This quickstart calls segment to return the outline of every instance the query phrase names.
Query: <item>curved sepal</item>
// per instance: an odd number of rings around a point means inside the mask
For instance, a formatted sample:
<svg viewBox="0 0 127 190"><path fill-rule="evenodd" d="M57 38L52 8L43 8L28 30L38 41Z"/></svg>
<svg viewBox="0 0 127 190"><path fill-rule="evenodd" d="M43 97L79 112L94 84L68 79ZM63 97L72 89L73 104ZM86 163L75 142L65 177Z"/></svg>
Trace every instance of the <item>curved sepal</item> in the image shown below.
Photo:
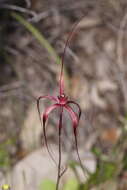
<svg viewBox="0 0 127 190"><path fill-rule="evenodd" d="M81 109L78 103L77 103L73 101L68 101L67 104L72 104L76 105L78 109L78 113L79 119L80 121L81 113Z"/></svg>
<svg viewBox="0 0 127 190"><path fill-rule="evenodd" d="M79 118L75 112L74 112L70 106L66 105L64 107L67 111L69 114L72 121L72 123L75 136L76 134L76 130L78 126L79 122Z"/></svg>

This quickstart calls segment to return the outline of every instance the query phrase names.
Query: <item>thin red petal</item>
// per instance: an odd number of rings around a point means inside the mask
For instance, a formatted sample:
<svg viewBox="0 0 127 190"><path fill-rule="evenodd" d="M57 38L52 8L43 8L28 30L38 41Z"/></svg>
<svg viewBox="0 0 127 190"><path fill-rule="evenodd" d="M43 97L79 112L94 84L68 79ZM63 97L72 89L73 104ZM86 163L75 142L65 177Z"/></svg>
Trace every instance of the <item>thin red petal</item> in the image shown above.
<svg viewBox="0 0 127 190"><path fill-rule="evenodd" d="M46 122L48 118L48 117L51 112L52 111L58 107L60 105L57 104L55 104L51 106L46 109L43 115L43 130L45 141L46 147L51 158L54 162L57 166L57 164L55 160L52 155L51 151L49 149L48 142L47 141L46 130L45 126L46 128Z"/></svg>
<svg viewBox="0 0 127 190"><path fill-rule="evenodd" d="M76 113L72 110L72 108L67 105L65 106L64 106L70 115L72 120L73 125L74 133L75 140L76 150L80 164L84 172L84 168L81 160L80 157L78 149L77 138L77 131L76 130L78 126L79 122L79 118Z"/></svg>
<svg viewBox="0 0 127 190"><path fill-rule="evenodd" d="M76 113L71 109L73 108L70 108L70 107L66 105L65 107L69 113L71 117L73 124L74 133L75 141L76 151L78 156L79 162L83 170L84 173L84 167L81 160L78 149L77 136L77 131L76 130L79 122L79 118ZM72 101L69 102L72 103L73 103L77 105L78 107L78 104Z"/></svg>
<svg viewBox="0 0 127 190"><path fill-rule="evenodd" d="M37 101L40 101L40 99L47 99L57 102L57 98L53 96L47 95L43 96L38 97Z"/></svg>
<svg viewBox="0 0 127 190"><path fill-rule="evenodd" d="M52 157L52 152L49 147L48 144L46 132L46 128L44 127L46 127L44 122L43 127L43 133L46 147L49 154L51 158L57 167L57 164L53 156Z"/></svg>
<svg viewBox="0 0 127 190"><path fill-rule="evenodd" d="M76 134L76 130L79 122L79 119L77 115L72 109L70 106L66 105L63 107L67 110L70 115L72 122L73 126L74 134Z"/></svg>
<svg viewBox="0 0 127 190"><path fill-rule="evenodd" d="M53 96L47 95L43 96L38 97L37 102L37 109L38 111L41 124L42 125L41 117L40 108L39 103L40 105L40 100L42 99L46 99L57 102L57 98Z"/></svg>
<svg viewBox="0 0 127 190"><path fill-rule="evenodd" d="M38 97L37 102L37 109L39 114L40 122L41 120L41 116L39 104L40 104L40 100L43 99L47 99L57 102L57 98L53 96L47 95L43 96Z"/></svg>
<svg viewBox="0 0 127 190"><path fill-rule="evenodd" d="M56 165L57 165L56 161L55 160L52 155L52 154L49 149L47 141L46 132L45 127L45 123L44 121L42 125L42 123L40 110L39 103L40 105L40 100L43 99L49 99L49 100L57 102L57 98L53 96L47 95L43 96L40 96L37 100L37 107L38 111L41 124L41 125L43 128L44 138L46 146L46 147L51 158ZM52 111L51 109L50 113Z"/></svg>
<svg viewBox="0 0 127 190"><path fill-rule="evenodd" d="M79 114L78 112L79 118L80 120L81 114L81 109L78 103L77 103L73 101L68 101L67 104L75 104L78 108Z"/></svg>
<svg viewBox="0 0 127 190"><path fill-rule="evenodd" d="M56 108L59 107L59 104L55 104L51 105L51 106L47 108L43 114L43 125L45 123L47 119L49 114Z"/></svg>

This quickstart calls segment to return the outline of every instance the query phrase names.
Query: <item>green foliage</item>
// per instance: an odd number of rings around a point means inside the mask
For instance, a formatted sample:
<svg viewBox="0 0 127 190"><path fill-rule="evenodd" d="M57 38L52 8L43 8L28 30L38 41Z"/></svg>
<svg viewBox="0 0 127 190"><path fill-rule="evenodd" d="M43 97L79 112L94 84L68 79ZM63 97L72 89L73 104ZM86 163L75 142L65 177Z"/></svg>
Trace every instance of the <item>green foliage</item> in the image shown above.
<svg viewBox="0 0 127 190"><path fill-rule="evenodd" d="M108 155L103 154L100 148L96 147L95 146L92 150L92 151L94 154L98 161L97 167L95 172L93 174L89 174L88 179L84 184L78 184L77 189L75 190L88 190L92 187L98 187L99 185L111 180L112 180L117 177L118 171L118 167L116 162L115 161L110 161ZM74 171L72 172L76 173L76 169L78 165L79 166L76 162L70 162L69 167Z"/></svg>
<svg viewBox="0 0 127 190"><path fill-rule="evenodd" d="M40 184L39 189L40 190L55 190L56 188L56 184L51 180L45 179L47 180L45 180Z"/></svg>
<svg viewBox="0 0 127 190"><path fill-rule="evenodd" d="M78 181L74 179L71 179L64 185L63 190L79 190L79 185Z"/></svg>
<svg viewBox="0 0 127 190"><path fill-rule="evenodd" d="M108 162L100 162L97 168L95 173L91 175L89 179L89 183L91 183L97 185L102 183L113 178L114 177L116 173L117 167L114 163Z"/></svg>
<svg viewBox="0 0 127 190"><path fill-rule="evenodd" d="M70 161L68 164L71 169L74 169L78 166L80 166L78 162L74 161Z"/></svg>
<svg viewBox="0 0 127 190"><path fill-rule="evenodd" d="M62 189L63 190L83 190L85 189L81 189L80 186L80 185L76 179L69 179L66 184L65 183ZM55 190L56 188L56 184L51 180L45 179L47 180L42 181L39 187L39 190Z"/></svg>
<svg viewBox="0 0 127 190"><path fill-rule="evenodd" d="M10 164L9 154L4 148L0 148L0 168L4 168L9 166Z"/></svg>
<svg viewBox="0 0 127 190"><path fill-rule="evenodd" d="M99 185L105 183L107 181L108 181L112 180L115 176L117 172L117 167L114 163L110 162L101 161L98 165L98 166L95 172L89 176L88 180L86 182L83 186L83 190L88 190L92 187L99 187Z"/></svg>
<svg viewBox="0 0 127 190"><path fill-rule="evenodd" d="M127 151L125 155L124 154L123 163L123 169L127 171Z"/></svg>
<svg viewBox="0 0 127 190"><path fill-rule="evenodd" d="M92 151L96 157L100 157L102 154L101 150L99 150L101 149L97 147L93 147L92 150Z"/></svg>
<svg viewBox="0 0 127 190"><path fill-rule="evenodd" d="M9 146L12 144L13 144L13 140L11 139L9 139L5 142L0 144L0 168L8 168L11 164L11 160L9 152L7 148Z"/></svg>

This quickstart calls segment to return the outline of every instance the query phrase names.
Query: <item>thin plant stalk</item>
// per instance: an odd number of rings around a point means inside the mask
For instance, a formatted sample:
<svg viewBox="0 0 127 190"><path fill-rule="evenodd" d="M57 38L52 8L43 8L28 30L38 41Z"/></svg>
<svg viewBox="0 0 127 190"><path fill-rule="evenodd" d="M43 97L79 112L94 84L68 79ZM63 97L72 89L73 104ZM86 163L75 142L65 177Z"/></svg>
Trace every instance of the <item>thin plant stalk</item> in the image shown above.
<svg viewBox="0 0 127 190"><path fill-rule="evenodd" d="M59 188L59 184L61 176L61 137L62 123L62 119L63 113L62 115L63 111L63 109L61 106L60 111L59 125L58 131L59 129L59 138L58 136L59 140L58 138L59 143L58 141L59 151L58 165L58 173L56 186L56 190L60 189Z"/></svg>

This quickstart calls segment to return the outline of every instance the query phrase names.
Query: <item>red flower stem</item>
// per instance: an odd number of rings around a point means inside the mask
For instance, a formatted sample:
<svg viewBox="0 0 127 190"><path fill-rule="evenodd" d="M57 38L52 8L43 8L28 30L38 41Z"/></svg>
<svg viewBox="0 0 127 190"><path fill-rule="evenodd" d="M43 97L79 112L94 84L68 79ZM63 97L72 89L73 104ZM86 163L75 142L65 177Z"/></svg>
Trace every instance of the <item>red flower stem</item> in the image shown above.
<svg viewBox="0 0 127 190"><path fill-rule="evenodd" d="M59 131L59 137L58 142L59 140L58 144L59 148L59 155L58 168L58 174L57 179L56 190L60 189L59 188L59 185L60 179L62 175L61 174L61 135L62 125L62 121L63 107L60 107L60 113L59 126L58 125L59 129L58 127Z"/></svg>

